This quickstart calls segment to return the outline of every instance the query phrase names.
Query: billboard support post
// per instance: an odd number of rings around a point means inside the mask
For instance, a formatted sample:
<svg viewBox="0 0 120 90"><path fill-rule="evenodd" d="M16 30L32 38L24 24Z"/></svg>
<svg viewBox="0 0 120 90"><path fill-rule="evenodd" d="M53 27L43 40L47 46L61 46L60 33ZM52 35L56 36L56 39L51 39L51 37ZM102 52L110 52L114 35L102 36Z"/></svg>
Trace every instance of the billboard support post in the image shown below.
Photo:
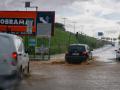
<svg viewBox="0 0 120 90"><path fill-rule="evenodd" d="M55 12L53 11L47 11L49 12L43 11L39 11L37 14L37 27L36 25L37 29L37 37L41 37L39 38L43 37L47 38L48 42L48 47L47 45L48 49L48 54L47 57L48 55L47 59L50 60L50 56L51 50L50 51L51 45L51 36L55 35L54 34L54 28L55 16Z"/></svg>
<svg viewBox="0 0 120 90"><path fill-rule="evenodd" d="M35 46L35 50L36 50L37 44L37 36L35 34L36 45ZM36 32L37 30L37 16L36 18ZM38 10L38 9L37 5L35 8L36 8L36 14ZM35 58L36 56L36 51L35 52Z"/></svg>
<svg viewBox="0 0 120 90"><path fill-rule="evenodd" d="M51 37L49 37L49 44L48 48L49 46L49 51L48 60L50 60L50 54L51 42Z"/></svg>
<svg viewBox="0 0 120 90"><path fill-rule="evenodd" d="M30 7L32 6L30 6L30 2L25 2L26 12L27 10L27 8L32 8L36 8L36 13L37 15L38 7L38 6L33 7L35 6ZM34 58L36 58L36 52L37 42L37 38L35 34L35 40L34 53ZM35 21L35 26L37 26L37 17ZM29 29L30 29L30 28L29 27ZM28 37L29 37L29 36L28 35Z"/></svg>

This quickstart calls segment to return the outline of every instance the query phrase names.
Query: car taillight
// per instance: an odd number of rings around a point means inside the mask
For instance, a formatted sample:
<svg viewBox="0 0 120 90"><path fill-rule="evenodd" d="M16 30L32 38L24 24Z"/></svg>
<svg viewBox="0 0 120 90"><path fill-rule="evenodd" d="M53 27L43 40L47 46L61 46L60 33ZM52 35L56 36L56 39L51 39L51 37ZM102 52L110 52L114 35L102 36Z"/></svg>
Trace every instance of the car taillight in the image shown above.
<svg viewBox="0 0 120 90"><path fill-rule="evenodd" d="M83 52L82 55L88 56L88 53L87 52Z"/></svg>
<svg viewBox="0 0 120 90"><path fill-rule="evenodd" d="M17 60L17 53L15 52L12 53L12 58L16 60Z"/></svg>
<svg viewBox="0 0 120 90"><path fill-rule="evenodd" d="M12 55L13 60L12 60L11 64L14 66L18 65L17 64L17 53L15 52L13 52Z"/></svg>

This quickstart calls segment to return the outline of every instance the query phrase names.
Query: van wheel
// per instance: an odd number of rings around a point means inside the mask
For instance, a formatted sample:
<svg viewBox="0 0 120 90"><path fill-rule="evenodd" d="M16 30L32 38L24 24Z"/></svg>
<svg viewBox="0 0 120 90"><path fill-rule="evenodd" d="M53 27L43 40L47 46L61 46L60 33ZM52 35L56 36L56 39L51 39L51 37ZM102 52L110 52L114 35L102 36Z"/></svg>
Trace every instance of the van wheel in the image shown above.
<svg viewBox="0 0 120 90"><path fill-rule="evenodd" d="M18 72L18 79L21 80L23 79L23 71L21 67Z"/></svg>
<svg viewBox="0 0 120 90"><path fill-rule="evenodd" d="M30 72L30 62L28 62L27 71L28 75Z"/></svg>
<svg viewBox="0 0 120 90"><path fill-rule="evenodd" d="M24 70L24 74L25 76L29 75L30 69L29 68L30 66L28 61L28 64L26 68Z"/></svg>

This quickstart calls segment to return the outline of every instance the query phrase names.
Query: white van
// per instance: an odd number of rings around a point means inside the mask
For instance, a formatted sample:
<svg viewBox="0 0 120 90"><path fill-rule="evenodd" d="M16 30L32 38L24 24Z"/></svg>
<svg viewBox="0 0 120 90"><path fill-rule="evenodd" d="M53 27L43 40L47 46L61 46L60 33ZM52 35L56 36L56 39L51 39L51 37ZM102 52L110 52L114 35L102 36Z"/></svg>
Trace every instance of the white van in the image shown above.
<svg viewBox="0 0 120 90"><path fill-rule="evenodd" d="M20 78L24 77L23 76L24 71L25 73L29 73L29 58L28 54L25 53L24 47L23 43L22 38L15 35L8 34L4 33L0 33L0 88L5 85L6 85L5 82L6 79L10 79L8 78L12 76L18 76L16 77Z"/></svg>

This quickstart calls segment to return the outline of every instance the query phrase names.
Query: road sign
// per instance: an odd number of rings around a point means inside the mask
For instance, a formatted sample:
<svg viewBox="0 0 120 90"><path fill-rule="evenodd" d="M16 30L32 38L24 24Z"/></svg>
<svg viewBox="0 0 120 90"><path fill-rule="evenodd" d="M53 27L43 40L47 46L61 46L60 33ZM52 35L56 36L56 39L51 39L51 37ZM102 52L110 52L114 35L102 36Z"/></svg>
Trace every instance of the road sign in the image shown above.
<svg viewBox="0 0 120 90"><path fill-rule="evenodd" d="M36 40L34 39L29 39L29 46L36 46Z"/></svg>
<svg viewBox="0 0 120 90"><path fill-rule="evenodd" d="M38 11L37 16L37 36L44 36L51 37L49 36L54 35L54 28L55 16L55 12L53 11Z"/></svg>
<svg viewBox="0 0 120 90"><path fill-rule="evenodd" d="M98 36L103 36L104 35L103 32L98 32Z"/></svg>
<svg viewBox="0 0 120 90"><path fill-rule="evenodd" d="M44 17L46 18L42 17L39 17L39 21L42 23L43 23L47 24L49 21L49 17Z"/></svg>
<svg viewBox="0 0 120 90"><path fill-rule="evenodd" d="M25 8L30 7L30 2L25 2L25 7L27 7Z"/></svg>

